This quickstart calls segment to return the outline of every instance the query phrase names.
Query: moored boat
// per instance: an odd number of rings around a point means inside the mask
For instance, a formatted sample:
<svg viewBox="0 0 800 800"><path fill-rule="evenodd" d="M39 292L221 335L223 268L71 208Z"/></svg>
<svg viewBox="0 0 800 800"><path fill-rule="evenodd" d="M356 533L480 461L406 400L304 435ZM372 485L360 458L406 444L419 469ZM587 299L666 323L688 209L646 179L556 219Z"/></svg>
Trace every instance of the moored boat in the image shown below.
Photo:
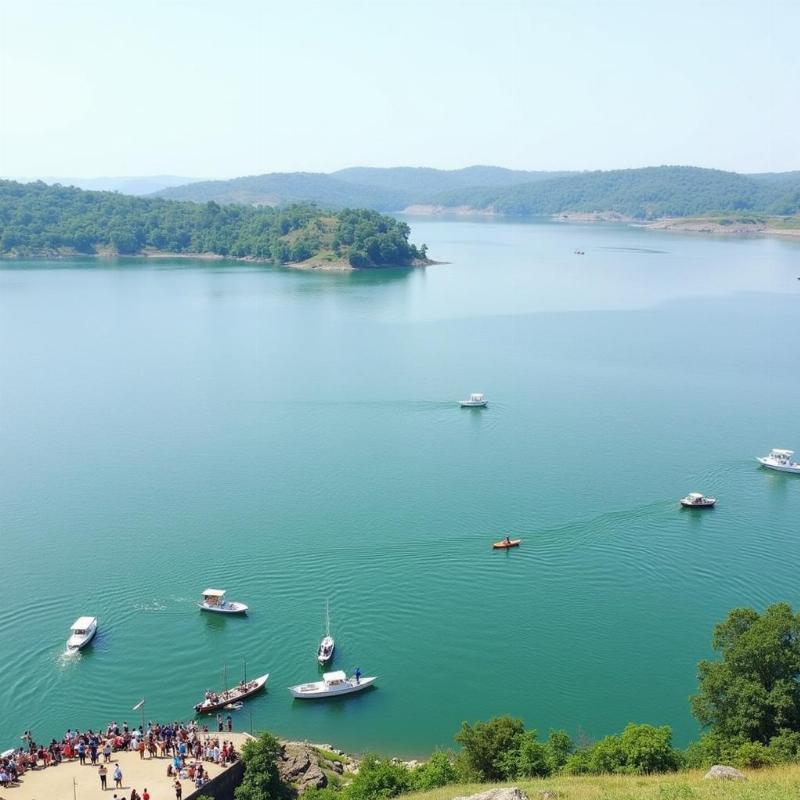
<svg viewBox="0 0 800 800"><path fill-rule="evenodd" d="M223 709L227 706L233 706L264 688L269 678L269 672L251 681L242 680L237 686L225 689L219 693L207 691L204 700L194 706L195 712L200 714L211 713Z"/></svg>
<svg viewBox="0 0 800 800"><path fill-rule="evenodd" d="M78 651L87 645L96 634L97 626L97 618L88 616L84 616L77 619L71 627L71 634L66 643L68 651Z"/></svg>
<svg viewBox="0 0 800 800"><path fill-rule="evenodd" d="M519 539L513 539L507 538L501 541L493 543L492 547L495 549L506 549L519 546L523 540Z"/></svg>
<svg viewBox="0 0 800 800"><path fill-rule="evenodd" d="M211 612L229 614L245 614L248 610L248 606L239 602L225 600L225 590L222 590L209 588L203 591L203 600L198 605L202 610Z"/></svg>
<svg viewBox="0 0 800 800"><path fill-rule="evenodd" d="M700 493L696 492L692 492L680 500L680 504L684 507L689 508L710 508L714 506L716 502L716 498L711 497L707 497Z"/></svg>
<svg viewBox="0 0 800 800"><path fill-rule="evenodd" d="M472 393L468 399L460 400L459 404L462 408L467 407L484 407L488 405L488 402L483 393Z"/></svg>
<svg viewBox="0 0 800 800"><path fill-rule="evenodd" d="M322 680L288 687L294 698L301 699L317 699L359 692L369 687L377 680L377 676L361 676L358 670L349 678L344 671L337 671L325 673Z"/></svg>
<svg viewBox="0 0 800 800"><path fill-rule="evenodd" d="M794 451L785 449L772 449L768 455L764 457L758 457L757 461L763 466L774 470L798 474L800 474L800 463L793 462Z"/></svg>

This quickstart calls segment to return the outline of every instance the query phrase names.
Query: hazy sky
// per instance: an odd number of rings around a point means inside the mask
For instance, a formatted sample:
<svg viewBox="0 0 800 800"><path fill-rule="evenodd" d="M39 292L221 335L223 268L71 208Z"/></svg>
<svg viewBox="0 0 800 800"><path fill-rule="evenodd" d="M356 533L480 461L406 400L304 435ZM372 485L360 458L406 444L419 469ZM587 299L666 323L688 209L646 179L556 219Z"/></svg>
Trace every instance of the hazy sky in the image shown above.
<svg viewBox="0 0 800 800"><path fill-rule="evenodd" d="M327 171L350 165L426 165L447 168L484 163L531 169L601 169L659 164L687 164L743 171L800 170L800 0L347 0L0 0L0 174L11 176L76 176L172 174L217 177L291 170Z"/></svg>

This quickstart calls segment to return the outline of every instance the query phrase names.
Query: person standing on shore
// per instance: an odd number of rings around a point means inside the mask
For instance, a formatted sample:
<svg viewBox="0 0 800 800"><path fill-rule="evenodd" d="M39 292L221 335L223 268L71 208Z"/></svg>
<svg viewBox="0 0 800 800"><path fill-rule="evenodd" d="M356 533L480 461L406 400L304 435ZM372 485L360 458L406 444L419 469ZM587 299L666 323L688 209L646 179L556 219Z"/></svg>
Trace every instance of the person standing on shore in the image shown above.
<svg viewBox="0 0 800 800"><path fill-rule="evenodd" d="M180 780L176 780L174 785L175 791L176 800L182 800L182 786Z"/></svg>
<svg viewBox="0 0 800 800"><path fill-rule="evenodd" d="M115 788L122 788L122 774L121 769L118 763L117 764L114 771L113 776L115 783Z"/></svg>
<svg viewBox="0 0 800 800"><path fill-rule="evenodd" d="M98 771L100 779L101 790L105 791L107 788L107 769L105 765L101 764Z"/></svg>

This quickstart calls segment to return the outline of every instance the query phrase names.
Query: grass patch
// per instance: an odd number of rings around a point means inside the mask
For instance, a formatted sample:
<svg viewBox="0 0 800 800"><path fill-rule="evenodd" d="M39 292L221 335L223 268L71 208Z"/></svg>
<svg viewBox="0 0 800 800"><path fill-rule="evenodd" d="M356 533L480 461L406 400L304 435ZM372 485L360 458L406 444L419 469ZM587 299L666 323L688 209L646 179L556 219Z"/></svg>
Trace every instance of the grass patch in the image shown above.
<svg viewBox="0 0 800 800"><path fill-rule="evenodd" d="M623 775L591 776L556 776L544 779L518 781L501 785L518 786L533 800L538 800L540 792L548 791L556 793L559 800L800 800L800 764L760 770L742 770L747 777L747 781L726 781L704 780L705 771L692 771L653 776ZM494 784L463 784L448 786L429 791L403 795L401 800L448 800L460 796L467 796L494 788Z"/></svg>

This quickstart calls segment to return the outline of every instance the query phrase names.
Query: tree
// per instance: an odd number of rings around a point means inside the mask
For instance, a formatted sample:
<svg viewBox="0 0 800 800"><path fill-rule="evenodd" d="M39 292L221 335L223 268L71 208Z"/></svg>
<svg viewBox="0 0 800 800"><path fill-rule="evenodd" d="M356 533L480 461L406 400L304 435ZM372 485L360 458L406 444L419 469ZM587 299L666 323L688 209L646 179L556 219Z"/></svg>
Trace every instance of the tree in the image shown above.
<svg viewBox="0 0 800 800"><path fill-rule="evenodd" d="M755 610L746 608L735 609L714 630L713 647L723 655L720 661L701 661L698 666L700 689L692 698L692 710L699 722L727 739L741 738L766 744L782 731L800 731L800 615L795 615L788 604L778 603L768 607L760 616Z"/></svg>
<svg viewBox="0 0 800 800"><path fill-rule="evenodd" d="M547 752L552 771L556 771L562 768L571 754L575 752L575 744L565 731L561 730L550 730L546 744Z"/></svg>
<svg viewBox="0 0 800 800"><path fill-rule="evenodd" d="M627 725L620 737L620 745L624 754L626 767L635 772L642 774L675 771L681 766L681 755L671 746L672 732L669 726L656 727L645 724L631 724Z"/></svg>
<svg viewBox="0 0 800 800"><path fill-rule="evenodd" d="M526 731L519 737L517 749L509 754L512 758L512 762L508 771L508 777L530 778L535 777L546 777L553 772L547 747L542 743L538 741L538 735L536 731Z"/></svg>
<svg viewBox="0 0 800 800"><path fill-rule="evenodd" d="M241 759L244 765L244 773L242 783L235 789L234 796L236 800L275 800L284 796L286 792L279 775L277 763L282 751L281 745L273 735L267 732L262 732L256 739L248 740L243 746L241 752Z"/></svg>
<svg viewBox="0 0 800 800"><path fill-rule="evenodd" d="M507 777L507 763L503 760L506 753L517 751L520 740L524 732L523 723L518 719L507 716L500 716L485 722L477 722L473 726L464 721L454 740L462 746L465 764L469 771L480 781L502 780Z"/></svg>

